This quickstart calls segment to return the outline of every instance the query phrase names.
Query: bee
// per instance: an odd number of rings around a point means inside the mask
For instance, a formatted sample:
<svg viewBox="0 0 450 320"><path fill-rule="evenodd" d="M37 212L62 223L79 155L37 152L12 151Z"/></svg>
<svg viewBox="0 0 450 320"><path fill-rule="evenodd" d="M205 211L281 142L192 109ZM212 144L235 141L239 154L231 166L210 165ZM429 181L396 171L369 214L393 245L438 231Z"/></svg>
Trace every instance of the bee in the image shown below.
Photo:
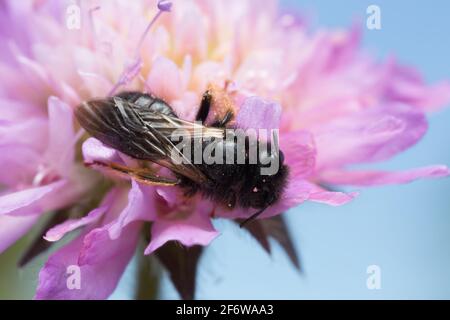
<svg viewBox="0 0 450 320"><path fill-rule="evenodd" d="M84 102L76 108L75 115L81 126L91 135L106 145L135 159L157 164L168 169L174 174L170 177L162 176L150 166L135 168L117 163L107 163L95 161L86 165L99 166L117 173L128 176L142 183L154 185L177 186L183 189L187 197L198 193L214 202L230 209L238 207L255 211L240 226L256 218L266 209L277 202L280 198L287 182L288 168L284 163L284 155L275 144L267 143L267 148L257 148L255 161L250 161L249 149L251 145L250 139L246 138L244 147L239 147L237 139L225 139L226 130L233 128L234 114L231 101L225 94L209 88L203 95L196 117L196 122L181 119L176 115L172 107L161 99L149 94L133 91L123 92L114 96ZM186 157L173 137L173 132L181 130L194 145L200 146L201 151L214 145L214 150L223 150L223 161L210 164L204 162L198 163ZM261 175L261 169L267 166L269 160L278 162L278 171L271 175ZM243 163L225 161L225 156L230 150L236 160L240 152L244 159ZM210 125L206 123L211 116L213 105L222 107L214 112L215 118ZM184 161L174 161L174 154Z"/></svg>

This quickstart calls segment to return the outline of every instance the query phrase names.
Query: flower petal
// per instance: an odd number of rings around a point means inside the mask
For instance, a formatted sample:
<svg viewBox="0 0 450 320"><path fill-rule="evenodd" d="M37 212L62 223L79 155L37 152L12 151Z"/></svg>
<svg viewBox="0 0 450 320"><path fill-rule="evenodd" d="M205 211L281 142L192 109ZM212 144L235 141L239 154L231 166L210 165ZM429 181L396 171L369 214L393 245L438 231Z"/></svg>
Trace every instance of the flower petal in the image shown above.
<svg viewBox="0 0 450 320"><path fill-rule="evenodd" d="M158 195L160 197L166 202L169 208L174 208L177 204L178 201L183 198L183 190L179 188L176 188L172 186L159 186L155 188ZM163 175L170 176L170 174L169 170L164 168L164 169L160 170L159 174Z"/></svg>
<svg viewBox="0 0 450 320"><path fill-rule="evenodd" d="M113 220L123 207L127 189L117 187L111 190L105 198L101 205L109 207L102 220L103 225L99 226L100 222L91 226L71 242L54 253L40 271L38 288L35 299L106 299L112 292L116 286L124 270L134 253L139 237L141 224L136 222L129 224L123 228L121 237L112 241L109 235L109 222ZM79 270L80 288L76 289L70 288L67 284L70 279L69 268Z"/></svg>
<svg viewBox="0 0 450 320"><path fill-rule="evenodd" d="M120 157L117 151L105 145L97 139L91 137L84 142L82 146L82 151L85 162L90 163L95 161L108 162L121 162Z"/></svg>
<svg viewBox="0 0 450 320"><path fill-rule="evenodd" d="M147 84L153 94L167 101L173 100L181 96L182 82L182 76L180 71L176 64L171 60L164 57L158 57L154 62L151 69L147 80Z"/></svg>
<svg viewBox="0 0 450 320"><path fill-rule="evenodd" d="M345 170L329 171L324 172L321 177L326 183L343 185L366 186L371 186L393 184L408 183L418 179L427 178L433 178L446 177L450 175L449 167L444 166L431 166L399 172L371 171L347 171Z"/></svg>
<svg viewBox="0 0 450 320"><path fill-rule="evenodd" d="M236 118L236 127L244 129L256 129L254 130L263 129L269 130L274 129L278 129L280 121L281 115L281 108L279 104L272 102L266 101L258 97L247 97L244 101L239 110L239 112Z"/></svg>
<svg viewBox="0 0 450 320"><path fill-rule="evenodd" d="M151 241L145 251L146 255L150 254L167 242L172 240L179 241L184 245L189 247L195 245L208 245L213 239L217 237L219 233L214 229L209 216L212 210L212 205L206 201L202 201L197 207L197 211L192 213L188 218L181 220L158 220L153 223L151 231Z"/></svg>
<svg viewBox="0 0 450 320"><path fill-rule="evenodd" d="M51 208L53 197L60 196L58 193L66 183L66 181L62 180L57 182L56 182L40 187L31 188L4 195L0 197L0 215L10 214L11 215L30 215L39 214Z"/></svg>
<svg viewBox="0 0 450 320"><path fill-rule="evenodd" d="M19 144L28 146L38 152L44 151L48 141L48 122L46 119L39 117L31 117L31 118L16 122L6 124L4 123L0 123L0 144L2 145Z"/></svg>
<svg viewBox="0 0 450 320"><path fill-rule="evenodd" d="M327 167L337 167L355 163L379 161L388 159L410 147L420 140L427 130L427 122L424 114L420 111L404 105L392 105L373 109L364 110L338 119L314 131L318 153L317 164L318 170Z"/></svg>
<svg viewBox="0 0 450 320"><path fill-rule="evenodd" d="M35 299L106 299L113 292L125 269L135 251L139 235L139 223L128 225L121 239L111 240L106 229L102 228L94 229L88 234L83 234L51 255L39 274L39 279ZM79 271L80 289L73 288L68 285L72 276L77 276L70 273L71 267Z"/></svg>
<svg viewBox="0 0 450 320"><path fill-rule="evenodd" d="M176 7L171 14L171 18L175 18L173 33L173 43L175 52L179 55L189 54L200 61L205 60L208 49L208 45L207 41L208 37L207 31L208 32L206 23L204 16L196 3L192 2L178 2Z"/></svg>
<svg viewBox="0 0 450 320"><path fill-rule="evenodd" d="M407 104L416 106L425 111L434 111L447 105L450 101L450 83L447 81L428 86L424 81L419 73L414 69L407 66L399 65L394 61L390 61L389 65L391 69L385 93L385 98L391 100Z"/></svg>
<svg viewBox="0 0 450 320"><path fill-rule="evenodd" d="M78 259L78 263L80 266L87 265L94 265L100 263L105 263L114 259L118 256L118 251L123 251L129 255L128 260L130 259L136 247L140 234L140 229L142 225L140 222L133 222L123 228L121 236L115 239L111 239L107 225L101 228L97 228L88 233L84 238L84 243Z"/></svg>
<svg viewBox="0 0 450 320"><path fill-rule="evenodd" d="M67 220L61 224L58 225L48 230L44 238L48 241L52 242L57 241L63 238L65 234L78 228L95 222L105 213L108 208L107 206L103 206L93 210L83 217L79 219L73 219Z"/></svg>
<svg viewBox="0 0 450 320"><path fill-rule="evenodd" d="M32 228L39 218L39 215L21 216L16 216L0 215L0 254L19 239Z"/></svg>
<svg viewBox="0 0 450 320"><path fill-rule="evenodd" d="M136 182L137 181L132 180L132 187L129 192L128 197L128 203L124 210L120 214L108 227L109 234L112 240L116 239L121 236L122 229L132 222L137 221L150 221L155 219L156 211L154 200L154 187L141 185Z"/></svg>
<svg viewBox="0 0 450 320"><path fill-rule="evenodd" d="M0 106L2 106L0 109L0 120L3 121L13 122L14 121L19 121L35 116L42 116L42 113L40 109L36 108L32 105L27 104L21 101L10 99L0 98Z"/></svg>
<svg viewBox="0 0 450 320"><path fill-rule="evenodd" d="M27 183L33 179L33 177L38 169L39 162L41 159L39 153L27 146L20 144L12 144L10 145L0 145L0 152L1 155L0 160L0 183L14 187L23 183Z"/></svg>
<svg viewBox="0 0 450 320"><path fill-rule="evenodd" d="M78 70L78 73L81 79L84 86L91 96L102 96L106 95L113 86L111 82L103 76L95 73Z"/></svg>
<svg viewBox="0 0 450 320"><path fill-rule="evenodd" d="M72 164L74 158L75 136L73 124L73 114L71 108L66 104L57 98L55 97L50 97L48 101L49 127L49 143L46 156L48 160L61 176L66 176L70 171L69 169Z"/></svg>
<svg viewBox="0 0 450 320"><path fill-rule="evenodd" d="M290 179L286 187L280 200L274 205L265 210L261 217L269 217L273 216L278 215L305 202L308 199L311 192L311 185L304 180L300 180ZM247 213L241 218L246 218L250 215Z"/></svg>
<svg viewBox="0 0 450 320"><path fill-rule="evenodd" d="M308 199L309 201L316 202L333 206L340 206L346 204L354 199L360 193L356 192L346 193L341 192L329 191L315 185L314 185Z"/></svg>
<svg viewBox="0 0 450 320"><path fill-rule="evenodd" d="M280 136L280 148L284 155L285 159L285 163L289 168L289 173L290 179L300 179L309 176L314 171L316 155L316 149L313 137L309 132L303 131L293 131L295 132L283 133Z"/></svg>

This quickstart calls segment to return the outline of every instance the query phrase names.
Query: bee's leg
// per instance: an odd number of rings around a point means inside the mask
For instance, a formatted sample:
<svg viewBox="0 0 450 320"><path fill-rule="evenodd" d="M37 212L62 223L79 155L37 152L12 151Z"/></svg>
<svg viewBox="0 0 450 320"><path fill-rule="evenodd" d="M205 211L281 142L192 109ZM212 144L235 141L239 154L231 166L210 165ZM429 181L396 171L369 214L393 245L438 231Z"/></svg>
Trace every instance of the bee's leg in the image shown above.
<svg viewBox="0 0 450 320"><path fill-rule="evenodd" d="M101 167L116 174L124 176L128 176L134 179L139 182L150 185L169 186L173 186L178 184L180 182L178 180L160 176L150 169L146 168L131 168L120 164L114 163L108 163L97 161L93 161L95 162L86 163L87 166L96 166Z"/></svg>
<svg viewBox="0 0 450 320"><path fill-rule="evenodd" d="M212 85L210 85L203 95L201 103L198 111L196 117L196 121L200 121L204 124L207 119L211 109L213 102L213 94L215 98L215 103L219 105L218 108L226 111L224 116L220 119L215 120L210 126L213 127L224 128L228 123L232 121L234 117L234 113L232 107L231 109L232 104L228 97L225 95L224 90L220 90ZM228 87L228 81L225 85L225 89ZM222 114L224 112L219 112Z"/></svg>
<svg viewBox="0 0 450 320"><path fill-rule="evenodd" d="M211 107L212 97L210 90L209 89L203 94L201 103L198 111L196 117L196 121L200 121L203 123L205 122L208 116Z"/></svg>
<svg viewBox="0 0 450 320"><path fill-rule="evenodd" d="M225 113L225 116L221 119L216 120L215 122L211 124L211 127L223 128L227 126L227 124L233 120L234 116L234 115L233 111L229 110Z"/></svg>

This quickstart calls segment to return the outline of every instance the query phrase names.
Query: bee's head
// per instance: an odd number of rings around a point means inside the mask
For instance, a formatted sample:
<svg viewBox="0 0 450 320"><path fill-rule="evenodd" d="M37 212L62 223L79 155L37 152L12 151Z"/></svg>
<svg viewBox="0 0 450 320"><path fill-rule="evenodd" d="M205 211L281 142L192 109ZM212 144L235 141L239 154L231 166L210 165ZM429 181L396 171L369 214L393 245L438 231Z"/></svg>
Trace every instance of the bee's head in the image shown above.
<svg viewBox="0 0 450 320"><path fill-rule="evenodd" d="M243 206L259 209L266 208L276 203L281 196L287 181L288 173L288 167L284 163L284 156L281 150L275 154L268 153L260 154L260 160L257 166L257 173L247 181L244 190L245 195L242 198Z"/></svg>

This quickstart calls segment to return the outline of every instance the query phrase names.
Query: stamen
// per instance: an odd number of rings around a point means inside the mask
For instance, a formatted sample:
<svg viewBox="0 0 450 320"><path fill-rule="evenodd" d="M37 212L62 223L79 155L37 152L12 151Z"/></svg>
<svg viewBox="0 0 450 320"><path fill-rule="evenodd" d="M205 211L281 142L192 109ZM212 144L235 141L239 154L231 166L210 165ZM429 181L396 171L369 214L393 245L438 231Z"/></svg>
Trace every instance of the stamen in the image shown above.
<svg viewBox="0 0 450 320"><path fill-rule="evenodd" d="M171 12L172 2L168 0L160 0L158 3L158 9L161 11Z"/></svg>
<svg viewBox="0 0 450 320"><path fill-rule="evenodd" d="M96 11L100 10L101 7L99 6L95 6L97 7L90 8L88 11L88 17L89 27L93 36L90 42L92 42L89 44L93 47L95 47L96 44L98 39L97 31L95 26L93 14Z"/></svg>
<svg viewBox="0 0 450 320"><path fill-rule="evenodd" d="M144 41L148 33L151 28L155 23L160 16L165 12L170 12L172 6L172 2L167 0L159 0L157 6L159 11L158 12L149 23L143 33L137 45L133 59L127 66L122 73L118 81L111 90L108 95L111 96L115 93L120 86L125 85L129 83L139 74L143 64L140 54Z"/></svg>
<svg viewBox="0 0 450 320"><path fill-rule="evenodd" d="M142 75L139 75L138 78L142 83L144 87L144 93L151 93L150 87L147 83L145 79Z"/></svg>

